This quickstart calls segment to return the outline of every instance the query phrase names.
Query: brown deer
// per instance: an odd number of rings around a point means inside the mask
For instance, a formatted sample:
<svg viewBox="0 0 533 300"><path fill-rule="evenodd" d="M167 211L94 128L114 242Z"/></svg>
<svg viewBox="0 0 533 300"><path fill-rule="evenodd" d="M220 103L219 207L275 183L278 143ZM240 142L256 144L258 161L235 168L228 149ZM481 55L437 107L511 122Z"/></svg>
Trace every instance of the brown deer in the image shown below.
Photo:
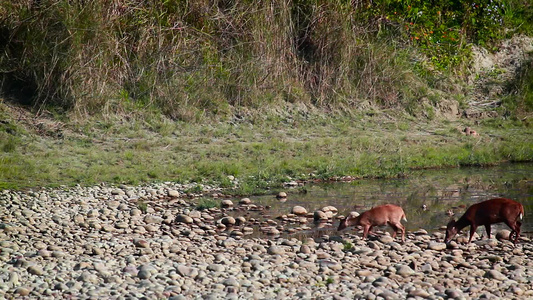
<svg viewBox="0 0 533 300"><path fill-rule="evenodd" d="M405 227L401 224L401 220L407 221L405 214L402 208L396 205L389 204L385 204L373 208L363 213L356 217L351 215L342 220L339 225L338 231L342 230L350 226L363 226L363 238L366 239L368 234L373 226L389 225L394 231L392 238L396 238L397 231L401 231L402 235L402 241L405 241Z"/></svg>
<svg viewBox="0 0 533 300"><path fill-rule="evenodd" d="M445 243L447 243L459 232L465 227L470 226L470 235L468 243L470 243L478 226L485 226L488 238L490 238L491 230L491 224L494 224L504 222L512 230L509 239L516 243L520 234L521 221L524 215L524 210L523 205L511 199L501 198L495 198L478 203L470 206L461 218L456 221L453 219L448 223L446 231Z"/></svg>

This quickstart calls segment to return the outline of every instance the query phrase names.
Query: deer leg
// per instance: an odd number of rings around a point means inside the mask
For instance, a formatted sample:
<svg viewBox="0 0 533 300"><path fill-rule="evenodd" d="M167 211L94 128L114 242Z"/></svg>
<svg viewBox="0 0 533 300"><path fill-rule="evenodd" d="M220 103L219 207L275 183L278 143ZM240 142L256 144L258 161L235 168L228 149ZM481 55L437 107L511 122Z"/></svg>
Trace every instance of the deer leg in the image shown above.
<svg viewBox="0 0 533 300"><path fill-rule="evenodd" d="M491 226L492 225L489 224L485 225L485 227L488 239L490 239L491 235Z"/></svg>
<svg viewBox="0 0 533 300"><path fill-rule="evenodd" d="M363 239L366 239L369 232L372 226L368 225L365 225L363 228Z"/></svg>
<svg viewBox="0 0 533 300"><path fill-rule="evenodd" d="M516 244L517 241L519 237L521 224L523 224L519 221L515 221L514 224L512 224L506 221L505 223L508 225L511 230L511 232L509 236L509 240ZM514 235L514 240L513 238Z"/></svg>
<svg viewBox="0 0 533 300"><path fill-rule="evenodd" d="M397 234L398 228L395 224L389 222L388 224L393 230L392 238L394 239L395 238Z"/></svg>
<svg viewBox="0 0 533 300"><path fill-rule="evenodd" d="M400 223L399 222L398 227L401 231L402 235L402 242L405 242L405 226L404 226Z"/></svg>
<svg viewBox="0 0 533 300"><path fill-rule="evenodd" d="M510 237L509 235L509 239L510 241L511 239L515 245L518 240L520 234L522 222L518 221L515 221L514 226L509 226L509 223L508 225L512 230ZM515 236L513 240L512 240L513 234L513 232Z"/></svg>
<svg viewBox="0 0 533 300"><path fill-rule="evenodd" d="M398 231L400 231L402 235L402 240L404 243L405 239L405 227L400 223L395 223L393 224L389 224L394 230L393 238L395 238Z"/></svg>
<svg viewBox="0 0 533 300"><path fill-rule="evenodd" d="M476 231L477 227L476 225L472 224L470 230L470 236L468 242L469 243L470 243L473 237L473 235Z"/></svg>

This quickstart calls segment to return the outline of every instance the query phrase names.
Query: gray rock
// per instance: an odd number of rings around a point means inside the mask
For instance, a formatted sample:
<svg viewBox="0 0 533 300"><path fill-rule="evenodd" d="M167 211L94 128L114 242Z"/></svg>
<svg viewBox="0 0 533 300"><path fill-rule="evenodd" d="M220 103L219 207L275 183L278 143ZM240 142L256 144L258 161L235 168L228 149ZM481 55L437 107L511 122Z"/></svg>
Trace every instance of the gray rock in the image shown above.
<svg viewBox="0 0 533 300"><path fill-rule="evenodd" d="M303 215L307 214L307 211L304 207L300 206L294 206L291 211L291 213L292 213L296 215Z"/></svg>
<svg viewBox="0 0 533 300"><path fill-rule="evenodd" d="M396 265L396 274L401 275L399 276L407 277L415 273L409 266L405 265Z"/></svg>
<svg viewBox="0 0 533 300"><path fill-rule="evenodd" d="M267 253L273 255L282 255L286 252L285 251L282 247L274 245L273 245L269 247Z"/></svg>
<svg viewBox="0 0 533 300"><path fill-rule="evenodd" d="M224 265L218 264L210 264L207 268L208 270L216 272L223 272L225 269Z"/></svg>
<svg viewBox="0 0 533 300"><path fill-rule="evenodd" d="M93 284L98 282L98 277L94 274L91 273L87 271L85 271L81 273L77 280L80 281L89 283L93 283Z"/></svg>
<svg viewBox="0 0 533 300"><path fill-rule="evenodd" d="M220 223L225 224L223 225L229 226L234 225L236 222L235 218L231 217L232 216L227 216L220 219Z"/></svg>
<svg viewBox="0 0 533 300"><path fill-rule="evenodd" d="M35 275L40 276L44 274L43 270L40 266L34 265L32 265L27 268L28 273Z"/></svg>
<svg viewBox="0 0 533 300"><path fill-rule="evenodd" d="M240 287L240 285L238 281L234 277L230 277L226 279L223 282L224 285L227 286Z"/></svg>
<svg viewBox="0 0 533 300"><path fill-rule="evenodd" d="M475 244L479 246L487 246L494 247L498 245L498 241L495 239L481 239L483 240L479 240L472 242Z"/></svg>
<svg viewBox="0 0 533 300"><path fill-rule="evenodd" d="M394 240L391 236L387 235L383 235L379 237L379 241L384 244L392 243Z"/></svg>
<svg viewBox="0 0 533 300"><path fill-rule="evenodd" d="M148 224L161 224L163 222L163 218L159 217L160 216L146 215L144 218L144 222Z"/></svg>
<svg viewBox="0 0 533 300"><path fill-rule="evenodd" d="M434 243L433 241L429 243L428 248L432 250L439 251L445 250L447 246L445 243L435 242Z"/></svg>
<svg viewBox="0 0 533 300"><path fill-rule="evenodd" d="M149 270L146 270L142 269L137 273L137 277L139 277L141 279L149 279L151 276L151 274Z"/></svg>
<svg viewBox="0 0 533 300"><path fill-rule="evenodd" d="M197 277L199 273L199 271L197 268L191 267L184 265L181 264L177 266L176 269L178 273L179 274L185 277L188 277L193 279Z"/></svg>
<svg viewBox="0 0 533 300"><path fill-rule="evenodd" d="M150 248L150 243L147 241L142 239L138 239L137 238L133 239L133 242L136 247L143 248Z"/></svg>
<svg viewBox="0 0 533 300"><path fill-rule="evenodd" d="M176 198L180 196L180 195L179 191L173 190L169 190L168 192L168 196L171 197Z"/></svg>
<svg viewBox="0 0 533 300"><path fill-rule="evenodd" d="M413 297L417 297L426 298L430 297L430 294L424 290L420 289L412 289L408 294L408 296Z"/></svg>
<svg viewBox="0 0 533 300"><path fill-rule="evenodd" d="M511 231L506 229L502 229L497 232L495 238L498 240L509 240L510 235Z"/></svg>
<svg viewBox="0 0 533 300"><path fill-rule="evenodd" d="M184 214L180 214L176 217L175 221L179 223L191 224L195 221L189 216Z"/></svg>
<svg viewBox="0 0 533 300"><path fill-rule="evenodd" d="M299 253L306 254L310 254L311 252L311 250L309 246L307 245L301 245L299 251Z"/></svg>
<svg viewBox="0 0 533 300"><path fill-rule="evenodd" d="M317 221L321 221L328 220L328 217L325 212L318 210L314 212L314 220Z"/></svg>
<svg viewBox="0 0 533 300"><path fill-rule="evenodd" d="M244 205L248 205L252 203L252 201L248 198L242 198L239 202L239 204Z"/></svg>
<svg viewBox="0 0 533 300"><path fill-rule="evenodd" d="M127 266L123 268L123 272L129 274L133 276L137 276L138 272L138 268L132 265L127 265Z"/></svg>
<svg viewBox="0 0 533 300"><path fill-rule="evenodd" d="M488 270L484 275L485 278L495 279L496 280L503 281L508 279L507 277L500 272L496 270Z"/></svg>
<svg viewBox="0 0 533 300"><path fill-rule="evenodd" d="M460 291L456 289L446 289L445 292L449 299L463 299L464 297L463 293Z"/></svg>
<svg viewBox="0 0 533 300"><path fill-rule="evenodd" d="M29 288L23 287L18 287L15 291L15 293L21 296L28 296L30 294L31 290Z"/></svg>
<svg viewBox="0 0 533 300"><path fill-rule="evenodd" d="M232 201L228 199L224 199L226 200L222 200L221 205L224 208L234 207L232 206L234 205Z"/></svg>
<svg viewBox="0 0 533 300"><path fill-rule="evenodd" d="M13 271L14 272L10 272L9 275L8 283L12 284L10 285L13 286L18 286L19 284L20 277L18 273Z"/></svg>

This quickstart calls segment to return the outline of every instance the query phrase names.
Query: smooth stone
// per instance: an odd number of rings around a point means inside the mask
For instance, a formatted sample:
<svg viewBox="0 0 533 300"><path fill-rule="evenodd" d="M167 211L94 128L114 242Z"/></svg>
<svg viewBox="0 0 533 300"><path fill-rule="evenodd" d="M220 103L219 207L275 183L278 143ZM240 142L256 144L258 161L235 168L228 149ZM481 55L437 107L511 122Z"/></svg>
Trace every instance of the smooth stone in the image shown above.
<svg viewBox="0 0 533 300"><path fill-rule="evenodd" d="M163 218L159 217L160 216L146 215L144 218L144 222L148 224L161 224L163 222Z"/></svg>
<svg viewBox="0 0 533 300"><path fill-rule="evenodd" d="M151 274L149 270L142 269L137 273L137 277L141 279L149 279L151 276Z"/></svg>
<svg viewBox="0 0 533 300"><path fill-rule="evenodd" d="M373 274L372 271L363 269L364 270L358 270L356 271L356 275L360 277L364 277L371 276Z"/></svg>
<svg viewBox="0 0 533 300"><path fill-rule="evenodd" d="M31 290L25 287L18 287L15 291L15 293L21 296L28 296L30 294Z"/></svg>
<svg viewBox="0 0 533 300"><path fill-rule="evenodd" d="M252 203L250 199L248 198L242 198L239 202L239 204L243 205L247 205Z"/></svg>
<svg viewBox="0 0 533 300"><path fill-rule="evenodd" d="M16 272L10 272L9 275L8 284L9 282L12 286L16 286L19 285L19 281L20 277L18 273Z"/></svg>
<svg viewBox="0 0 533 300"><path fill-rule="evenodd" d="M227 286L239 287L240 285L240 284L234 277L230 277L226 279L223 282L224 285Z"/></svg>
<svg viewBox="0 0 533 300"><path fill-rule="evenodd" d="M511 231L506 229L502 229L497 232L495 237L496 239L501 241L504 240L509 240L509 239L511 232Z"/></svg>
<svg viewBox="0 0 533 300"><path fill-rule="evenodd" d="M483 240L474 241L473 243L479 246L487 246L494 247L498 245L498 241L495 239L481 239Z"/></svg>
<svg viewBox="0 0 533 300"><path fill-rule="evenodd" d="M444 243L438 242L433 242L433 241L429 243L428 248L432 250L439 251L445 250L447 247L448 246Z"/></svg>
<svg viewBox="0 0 533 300"><path fill-rule="evenodd" d="M226 208L233 207L233 205L234 205L232 201L228 199L224 199L226 200L222 200L221 205L222 207Z"/></svg>
<svg viewBox="0 0 533 300"><path fill-rule="evenodd" d="M431 295L429 293L421 289L414 289L409 292L408 296L415 297L427 298Z"/></svg>
<svg viewBox="0 0 533 300"><path fill-rule="evenodd" d="M169 189L168 194L169 197L178 198L180 195L179 191L174 190L170 190Z"/></svg>
<svg viewBox="0 0 533 300"><path fill-rule="evenodd" d="M307 214L307 211L304 207L300 206L294 206L291 211L291 213L292 213L296 215L303 215Z"/></svg>
<svg viewBox="0 0 533 300"><path fill-rule="evenodd" d="M125 195L125 192L123 190L119 189L115 189L111 191L111 194L114 195Z"/></svg>
<svg viewBox="0 0 533 300"><path fill-rule="evenodd" d="M455 299L460 299L464 298L463 293L460 291L456 289L447 289L446 288L445 293L448 297L448 298Z"/></svg>
<svg viewBox="0 0 533 300"><path fill-rule="evenodd" d="M384 235L379 237L379 241L384 244L387 244L392 242L395 240L390 236L388 235Z"/></svg>
<svg viewBox="0 0 533 300"><path fill-rule="evenodd" d="M199 271L197 268L191 267L184 265L181 264L176 267L177 272L181 275L185 277L188 277L193 279L197 277L199 273Z"/></svg>
<svg viewBox="0 0 533 300"><path fill-rule="evenodd" d="M309 246L307 245L301 245L299 251L299 253L306 254L310 254L311 252L311 250Z"/></svg>
<svg viewBox="0 0 533 300"><path fill-rule="evenodd" d="M91 283L97 283L98 281L98 280L97 276L87 271L83 271L78 278L78 281L86 282Z"/></svg>
<svg viewBox="0 0 533 300"><path fill-rule="evenodd" d="M236 223L235 224L240 226L241 225L245 224L246 222L246 218L242 216L239 216L235 218Z"/></svg>
<svg viewBox="0 0 533 300"><path fill-rule="evenodd" d="M93 209L89 211L88 210L87 217L91 218L95 218L100 216L100 214L97 209Z"/></svg>
<svg viewBox="0 0 533 300"><path fill-rule="evenodd" d="M279 199L282 199L287 198L287 193L282 191L283 192L279 192L276 197Z"/></svg>
<svg viewBox="0 0 533 300"><path fill-rule="evenodd" d="M37 254L42 257L51 257L52 255L53 254L49 251L45 249L42 249L38 251Z"/></svg>
<svg viewBox="0 0 533 300"><path fill-rule="evenodd" d="M267 253L273 255L282 255L286 252L285 251L282 247L274 245L273 245L269 247Z"/></svg>
<svg viewBox="0 0 533 300"><path fill-rule="evenodd" d="M223 272L225 270L225 266L220 264L210 264L207 268L208 270L216 272Z"/></svg>
<svg viewBox="0 0 533 300"><path fill-rule="evenodd" d="M220 219L220 223L225 224L223 225L229 226L234 225L236 222L235 218L231 217L232 216L227 216Z"/></svg>
<svg viewBox="0 0 533 300"><path fill-rule="evenodd" d="M138 270L135 266L131 265L128 265L124 267L122 271L125 273L129 274L133 276L137 276L138 272Z"/></svg>
<svg viewBox="0 0 533 300"><path fill-rule="evenodd" d="M485 278L495 279L496 280L503 281L508 279L507 277L500 272L496 270L488 270L484 275Z"/></svg>
<svg viewBox="0 0 533 300"><path fill-rule="evenodd" d="M401 276L406 277L411 275L415 273L409 266L405 265L397 265L396 268L396 274L400 275Z"/></svg>
<svg viewBox="0 0 533 300"><path fill-rule="evenodd" d="M150 248L150 243L148 241L141 239L134 239L133 242L136 247L143 248Z"/></svg>
<svg viewBox="0 0 533 300"><path fill-rule="evenodd" d="M83 215L79 214L78 214L76 215L75 215L73 219L74 223L79 225L80 224L81 224L85 223L85 219Z"/></svg>
<svg viewBox="0 0 533 300"><path fill-rule="evenodd" d="M179 223L191 224L195 221L189 216L184 214L180 214L176 217L175 221Z"/></svg>
<svg viewBox="0 0 533 300"><path fill-rule="evenodd" d="M332 270L337 271L341 270L342 269L342 265L336 262L329 260L324 259L319 262L319 265L322 267L326 267Z"/></svg>
<svg viewBox="0 0 533 300"><path fill-rule="evenodd" d="M313 217L315 221L324 221L329 219L329 218L327 214L328 213L318 210L313 213Z"/></svg>
<svg viewBox="0 0 533 300"><path fill-rule="evenodd" d="M36 275L39 276L44 274L42 273L44 273L42 268L36 265L31 265L33 266L29 266L27 270L30 274Z"/></svg>

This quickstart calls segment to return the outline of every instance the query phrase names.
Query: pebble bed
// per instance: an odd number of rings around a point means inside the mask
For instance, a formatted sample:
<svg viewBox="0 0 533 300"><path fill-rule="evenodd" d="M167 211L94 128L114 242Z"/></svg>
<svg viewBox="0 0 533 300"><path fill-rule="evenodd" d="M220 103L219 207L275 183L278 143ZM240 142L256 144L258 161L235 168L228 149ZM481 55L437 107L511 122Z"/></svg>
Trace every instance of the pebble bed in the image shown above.
<svg viewBox="0 0 533 300"><path fill-rule="evenodd" d="M498 232L495 239L477 239L466 245L464 234L448 245L442 243L443 232L428 232L422 229L407 233L405 243L391 237L387 230L377 232L366 241L357 230L346 230L337 235L298 239L276 235L275 230L283 231L282 220L266 218L262 220L229 216L232 211L263 210L246 198L236 203L220 198L221 206L200 211L196 209L195 195L184 193L191 187L170 183L163 183L147 187L105 186L48 189L20 192L0 190L0 298L53 299L372 299L533 299L533 245L529 238L523 236L516 246L504 239L510 233L504 229ZM294 218L305 224L304 218L312 220L318 213L296 215L294 211L280 218ZM250 238L250 232L265 230L271 235ZM210 193L220 197L216 190L203 187ZM335 216L329 222L336 224Z"/></svg>

